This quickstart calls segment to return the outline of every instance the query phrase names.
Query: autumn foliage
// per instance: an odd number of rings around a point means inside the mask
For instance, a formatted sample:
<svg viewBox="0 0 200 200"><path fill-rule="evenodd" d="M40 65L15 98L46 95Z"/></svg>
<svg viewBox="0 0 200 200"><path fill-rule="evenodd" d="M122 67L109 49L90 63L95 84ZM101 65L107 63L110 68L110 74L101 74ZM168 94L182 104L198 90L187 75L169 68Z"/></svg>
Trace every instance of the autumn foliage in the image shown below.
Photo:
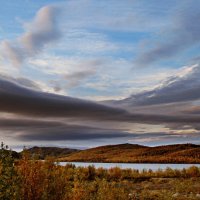
<svg viewBox="0 0 200 200"><path fill-rule="evenodd" d="M115 163L119 162L128 163L200 163L200 145L190 144L180 144L160 146L151 147L139 145L131 144L121 144L117 145L110 145L97 147L76 152L58 159L61 161L76 162L110 162Z"/></svg>
<svg viewBox="0 0 200 200"><path fill-rule="evenodd" d="M156 171L148 170L141 171L128 169L123 170L117 167L106 170L102 168L95 168L94 166L84 167L76 167L71 164L65 166L61 166L52 159L48 159L45 161L39 161L35 159L30 159L30 155L26 151L20 160L14 160L8 148L3 145L0 151L1 158L0 161L0 200L113 200L136 199L170 199L174 193L178 192L183 195L187 195L193 192L200 193L200 169L196 167L192 167L188 169L178 170L173 170L169 168L163 171L161 170Z"/></svg>

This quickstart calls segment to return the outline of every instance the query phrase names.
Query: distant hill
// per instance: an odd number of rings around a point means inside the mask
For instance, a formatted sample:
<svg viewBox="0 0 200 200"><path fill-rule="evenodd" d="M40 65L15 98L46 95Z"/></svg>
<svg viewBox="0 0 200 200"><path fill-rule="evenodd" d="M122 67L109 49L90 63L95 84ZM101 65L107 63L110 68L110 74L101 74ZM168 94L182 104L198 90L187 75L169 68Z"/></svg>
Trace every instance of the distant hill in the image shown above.
<svg viewBox="0 0 200 200"><path fill-rule="evenodd" d="M75 152L77 152L80 150L68 148L51 147L38 147L36 146L31 148L24 150L29 153L30 153L32 157L35 157L39 159L44 159L48 157L55 157L57 158L66 156L71 154ZM21 155L23 152L22 150Z"/></svg>
<svg viewBox="0 0 200 200"><path fill-rule="evenodd" d="M49 147L38 147L36 146L25 150L25 151L30 153L31 157L38 159L44 159L48 157L54 157L57 161L82 162L112 162L135 163L200 163L200 145L190 144L179 144L151 147L134 144L130 144L126 143L126 144L111 145L101 146L84 150L80 150L67 148ZM17 159L20 159L22 154L24 150L20 153L12 151L12 156Z"/></svg>
<svg viewBox="0 0 200 200"><path fill-rule="evenodd" d="M80 151L63 157L58 160L61 161L70 161L70 162L74 161L83 162L108 162L141 163L200 163L200 145L188 144L180 144L151 147L133 144L119 144L117 145L112 145L102 146L85 150Z"/></svg>

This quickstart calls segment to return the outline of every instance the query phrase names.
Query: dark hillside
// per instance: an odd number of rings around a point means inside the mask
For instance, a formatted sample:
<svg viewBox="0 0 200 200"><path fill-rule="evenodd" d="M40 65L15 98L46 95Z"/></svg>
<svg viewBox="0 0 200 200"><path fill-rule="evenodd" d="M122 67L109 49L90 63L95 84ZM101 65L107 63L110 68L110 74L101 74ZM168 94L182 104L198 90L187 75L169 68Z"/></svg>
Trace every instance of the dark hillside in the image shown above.
<svg viewBox="0 0 200 200"><path fill-rule="evenodd" d="M29 149L26 149L25 151L30 153L31 155L31 156L41 159L45 159L47 157L55 157L57 158L69 155L73 153L79 151L76 149L65 148L51 147L38 147L36 146ZM23 152L24 151L20 152L23 153Z"/></svg>

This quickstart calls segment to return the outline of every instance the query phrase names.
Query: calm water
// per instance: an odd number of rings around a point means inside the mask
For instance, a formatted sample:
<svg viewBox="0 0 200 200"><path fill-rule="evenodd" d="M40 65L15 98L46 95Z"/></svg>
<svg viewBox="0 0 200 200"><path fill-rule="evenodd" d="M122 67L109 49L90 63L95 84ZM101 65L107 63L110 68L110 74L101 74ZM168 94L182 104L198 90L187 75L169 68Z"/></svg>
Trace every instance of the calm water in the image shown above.
<svg viewBox="0 0 200 200"><path fill-rule="evenodd" d="M60 165L64 166L67 164L73 164L77 167L85 167L93 165L94 166L97 168L103 167L104 168L108 169L114 167L119 167L123 169L129 169L127 168L134 169L140 170L140 171L144 169L148 170L150 169L155 171L156 170L161 169L165 169L168 167L172 168L173 169L179 169L188 168L192 166L195 166L200 167L200 164L157 164L139 163L96 163L78 162L60 162Z"/></svg>

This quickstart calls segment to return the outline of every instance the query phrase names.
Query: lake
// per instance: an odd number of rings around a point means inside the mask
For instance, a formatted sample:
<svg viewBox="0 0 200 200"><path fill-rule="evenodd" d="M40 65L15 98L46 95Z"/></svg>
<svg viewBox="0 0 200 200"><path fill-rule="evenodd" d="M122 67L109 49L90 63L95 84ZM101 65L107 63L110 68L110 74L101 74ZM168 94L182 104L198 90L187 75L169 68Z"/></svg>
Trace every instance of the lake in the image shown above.
<svg viewBox="0 0 200 200"><path fill-rule="evenodd" d="M73 164L77 167L85 167L92 166L92 164L95 168L99 168L101 167L107 169L115 167L119 167L122 169L129 169L127 168L133 169L140 170L140 171L144 169L148 170L150 169L154 171L159 170L157 169L161 169L163 170L169 167L172 169L179 169L188 168L192 166L195 166L200 167L200 164L170 164L146 163L97 163L79 162L60 162L59 164L63 166L64 166L67 164Z"/></svg>

